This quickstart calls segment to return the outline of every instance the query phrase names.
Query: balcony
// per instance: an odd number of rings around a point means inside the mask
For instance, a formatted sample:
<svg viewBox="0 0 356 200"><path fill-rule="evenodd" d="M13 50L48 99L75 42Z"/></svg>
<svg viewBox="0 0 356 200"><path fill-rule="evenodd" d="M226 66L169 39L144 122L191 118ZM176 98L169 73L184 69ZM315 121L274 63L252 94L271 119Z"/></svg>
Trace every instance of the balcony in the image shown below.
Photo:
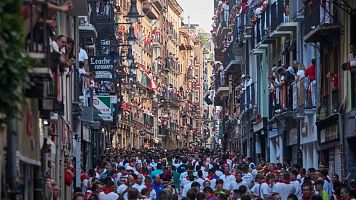
<svg viewBox="0 0 356 200"><path fill-rule="evenodd" d="M153 41L152 42L152 46L155 48L161 48L163 43L163 38L161 34L157 33L152 36Z"/></svg>
<svg viewBox="0 0 356 200"><path fill-rule="evenodd" d="M149 54L151 57L153 54L153 45L149 44L146 42L144 42L143 49L143 50Z"/></svg>
<svg viewBox="0 0 356 200"><path fill-rule="evenodd" d="M247 111L251 109L256 105L255 98L255 84L253 83L250 85L246 85L242 90L241 99L240 108L240 112L242 113Z"/></svg>
<svg viewBox="0 0 356 200"><path fill-rule="evenodd" d="M163 97L170 106L177 108L179 108L182 101L182 100L181 96L177 94L178 93L172 90L174 89L166 89L163 93Z"/></svg>
<svg viewBox="0 0 356 200"><path fill-rule="evenodd" d="M147 17L151 20L155 20L159 18L159 13L156 9L154 5L155 4L151 4L153 3L149 1L144 1L142 4L142 10L143 12L146 16Z"/></svg>
<svg viewBox="0 0 356 200"><path fill-rule="evenodd" d="M131 120L134 124L143 126L144 124L144 118L143 111L135 107L132 107L131 114Z"/></svg>
<svg viewBox="0 0 356 200"><path fill-rule="evenodd" d="M174 66L175 63L174 58L168 57L165 59L165 68L163 68L167 71L169 71L173 70Z"/></svg>
<svg viewBox="0 0 356 200"><path fill-rule="evenodd" d="M30 72L30 77L36 79L47 80L51 80L51 71L50 66L54 66L53 59L50 53L50 47L49 40L50 36L49 29L45 28L48 25L42 19L42 22L38 22L36 23L30 24L28 29L29 33L25 41L25 48L28 53L30 57L38 61L35 66L34 65ZM38 18L47 19L47 7L44 3L43 5L36 5L41 7L43 11ZM37 18L35 13L33 13L34 9L30 9L30 18L28 21L36 22ZM36 6L34 3L30 6Z"/></svg>
<svg viewBox="0 0 356 200"><path fill-rule="evenodd" d="M79 24L79 31L80 37L85 38L97 38L97 32L94 26L88 22L90 21L88 17L86 16L80 16L79 18L78 16Z"/></svg>
<svg viewBox="0 0 356 200"><path fill-rule="evenodd" d="M141 81L139 82L137 82L138 87L142 88L143 89L149 89L150 87L150 78L146 75L142 73L141 76Z"/></svg>
<svg viewBox="0 0 356 200"><path fill-rule="evenodd" d="M214 80L216 95L217 95L228 92L229 90L229 84L228 86L229 81L227 76L225 76L225 74L223 70L219 72L215 78L215 82Z"/></svg>
<svg viewBox="0 0 356 200"><path fill-rule="evenodd" d="M172 24L171 27L169 27L167 31L167 36L170 37L168 38L172 40L172 42L177 43L178 41L178 36L177 32Z"/></svg>
<svg viewBox="0 0 356 200"><path fill-rule="evenodd" d="M114 9L112 3L108 0L98 2L96 1L91 1L90 3L92 10L91 14L90 19L91 24L95 27L98 35L101 38L109 39L110 38L115 38L115 31L116 33L115 26L115 14Z"/></svg>
<svg viewBox="0 0 356 200"><path fill-rule="evenodd" d="M334 6L332 2L328 1L325 3L325 7L322 6L321 0L312 0L312 7L305 7L304 14L304 40L307 42L316 42L327 41L335 36L340 33L340 27L337 23L337 6Z"/></svg>
<svg viewBox="0 0 356 200"><path fill-rule="evenodd" d="M290 3L290 17L291 21L298 22L302 22L304 18L304 10L303 1L295 1L291 0Z"/></svg>
<svg viewBox="0 0 356 200"><path fill-rule="evenodd" d="M290 15L287 16L284 14L285 4L290 4L287 2L283 2L283 0L278 0L277 5L273 4L271 7L272 13L272 20L271 24L273 32L272 31L271 36L279 37L288 36L294 32L296 32L296 29L298 25L298 22L291 22L290 19Z"/></svg>
<svg viewBox="0 0 356 200"><path fill-rule="evenodd" d="M241 73L241 66L243 63L243 48L238 47L238 45L236 42L232 42L234 43L230 44L226 51L224 53L224 57L223 66L225 66L224 71L228 73L233 73L240 77Z"/></svg>
<svg viewBox="0 0 356 200"><path fill-rule="evenodd" d="M270 114L269 112L270 119L277 117L283 116L286 114L293 114L293 117L298 118L304 118L302 117L315 114L316 110L316 92L311 91L316 91L315 84L310 82L306 76L300 80L294 82L290 85L283 84L275 87L269 95L270 100L269 101L269 108Z"/></svg>
<svg viewBox="0 0 356 200"><path fill-rule="evenodd" d="M166 6L165 7L166 4L164 0L152 0L152 2L156 7L158 11L163 11L164 10Z"/></svg>
<svg viewBox="0 0 356 200"><path fill-rule="evenodd" d="M168 129L173 132L178 132L179 128L179 125L177 123L173 122L169 122L168 125Z"/></svg>
<svg viewBox="0 0 356 200"><path fill-rule="evenodd" d="M241 16L237 18L239 27L238 27L243 33L243 38L251 38L252 30L252 21L251 23L252 18L254 15L253 10L249 7L240 15Z"/></svg>
<svg viewBox="0 0 356 200"><path fill-rule="evenodd" d="M151 129L154 125L154 116L152 116L148 114L144 113L144 122L145 128Z"/></svg>
<svg viewBox="0 0 356 200"><path fill-rule="evenodd" d="M161 138L165 138L168 134L169 130L168 130L167 126L163 125L160 125L158 128L158 137Z"/></svg>

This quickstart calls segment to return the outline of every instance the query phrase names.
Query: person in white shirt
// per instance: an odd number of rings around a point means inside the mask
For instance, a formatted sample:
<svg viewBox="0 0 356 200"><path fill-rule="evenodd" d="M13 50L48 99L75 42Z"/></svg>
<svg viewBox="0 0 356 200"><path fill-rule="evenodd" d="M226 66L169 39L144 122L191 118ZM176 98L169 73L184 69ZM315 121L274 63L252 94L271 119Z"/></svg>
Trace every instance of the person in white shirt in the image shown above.
<svg viewBox="0 0 356 200"><path fill-rule="evenodd" d="M216 170L215 169L215 174L219 177L223 175L223 173L224 172L220 171L220 167L219 164L215 163L214 166L214 167Z"/></svg>
<svg viewBox="0 0 356 200"><path fill-rule="evenodd" d="M81 62L83 62L84 65L84 69L88 69L89 64L88 63L88 55L86 51L80 47L79 49L79 53L78 57L79 57L78 61Z"/></svg>
<svg viewBox="0 0 356 200"><path fill-rule="evenodd" d="M142 179L142 182L145 182L145 178L142 174L142 163L136 163L135 165L135 169L133 170L134 172L134 174L138 175L136 176L141 175Z"/></svg>
<svg viewBox="0 0 356 200"><path fill-rule="evenodd" d="M242 185L245 185L247 189L247 192L249 192L249 187L247 183L247 182L242 180L242 173L243 172L239 171L237 172L236 173L235 179L236 177L236 179L230 183L229 190L231 190L240 189L238 188Z"/></svg>
<svg viewBox="0 0 356 200"><path fill-rule="evenodd" d="M118 194L114 192L115 185L113 181L109 180L108 180L106 184L106 187L102 193L101 191L98 195L99 200L116 200L120 197L119 196Z"/></svg>
<svg viewBox="0 0 356 200"><path fill-rule="evenodd" d="M204 188L204 184L205 180L203 176L203 173L200 169L198 172L198 179L197 177L196 182L198 182L201 186L201 188Z"/></svg>
<svg viewBox="0 0 356 200"><path fill-rule="evenodd" d="M257 174L255 178L256 182L255 182L253 187L251 189L251 194L253 195L253 199L255 199L259 197L260 199L261 197L260 191L261 189L261 183L264 178L264 176L260 174Z"/></svg>
<svg viewBox="0 0 356 200"><path fill-rule="evenodd" d="M203 177L206 178L208 177L209 173L209 165L207 162L204 167L203 173Z"/></svg>
<svg viewBox="0 0 356 200"><path fill-rule="evenodd" d="M235 181L236 178L232 175L230 174L230 170L227 168L224 169L224 174L218 178L221 179L222 179L224 183L223 186L224 189L229 189L230 184L234 181Z"/></svg>
<svg viewBox="0 0 356 200"><path fill-rule="evenodd" d="M252 174L249 172L247 166L242 166L241 168L243 175L242 179L248 184L249 187L254 181Z"/></svg>
<svg viewBox="0 0 356 200"><path fill-rule="evenodd" d="M290 174L290 182L295 188L295 194L298 198L300 200L302 199L302 194L300 181L297 178L298 172L296 170L292 170Z"/></svg>
<svg viewBox="0 0 356 200"><path fill-rule="evenodd" d="M157 162L154 161L156 160L152 160L152 163L151 161L150 165L154 170L157 168Z"/></svg>
<svg viewBox="0 0 356 200"><path fill-rule="evenodd" d="M260 183L259 196L261 199L270 199L272 196L272 190L271 185L273 185L275 178L273 174L271 173L269 174L268 174L265 181L261 181Z"/></svg>
<svg viewBox="0 0 356 200"><path fill-rule="evenodd" d="M127 187L126 182L121 182L121 186L120 184L117 188L117 192L119 195L123 195L123 193L128 189L128 185Z"/></svg>
<svg viewBox="0 0 356 200"><path fill-rule="evenodd" d="M177 168L183 163L178 160L180 159L174 158L173 161L172 165L176 167Z"/></svg>
<svg viewBox="0 0 356 200"><path fill-rule="evenodd" d="M279 193L281 197L282 200L283 200L287 199L290 194L295 194L296 190L289 180L289 175L287 174L280 174L280 180L273 185L272 190L273 193Z"/></svg>
<svg viewBox="0 0 356 200"><path fill-rule="evenodd" d="M141 200L151 200L152 199L150 195L150 190L147 188L143 188L141 192Z"/></svg>
<svg viewBox="0 0 356 200"><path fill-rule="evenodd" d="M64 35L60 35L56 37L55 41L52 42L51 47L54 52L59 53L62 55L66 54L65 53L65 49L67 41L66 37Z"/></svg>
<svg viewBox="0 0 356 200"><path fill-rule="evenodd" d="M181 185L183 186L182 194L181 195L182 197L186 197L187 196L187 192L191 189L192 184L194 180L194 177L191 182L190 179L185 185Z"/></svg>
<svg viewBox="0 0 356 200"><path fill-rule="evenodd" d="M143 177L142 175L138 175L136 181L136 183L131 187L136 188L139 192L143 191L141 190L147 187L143 184Z"/></svg>

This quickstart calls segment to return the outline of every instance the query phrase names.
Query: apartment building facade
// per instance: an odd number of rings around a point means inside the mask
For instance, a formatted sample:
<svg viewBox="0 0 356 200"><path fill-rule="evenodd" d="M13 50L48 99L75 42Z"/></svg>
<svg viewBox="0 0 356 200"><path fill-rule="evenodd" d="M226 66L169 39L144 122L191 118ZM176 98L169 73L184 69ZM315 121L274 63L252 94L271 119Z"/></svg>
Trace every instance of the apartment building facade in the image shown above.
<svg viewBox="0 0 356 200"><path fill-rule="evenodd" d="M352 24L355 18L353 11L355 7L351 1L345 1L340 4L333 2L324 2L316 0L304 1L272 0L273 1L239 1L215 2L215 13L212 34L216 45L215 52L215 59L221 63L215 64L215 107L222 107L223 117L223 130L221 136L224 148L237 151L258 161L262 159L271 162L282 163L287 162L298 164L304 168L317 167L321 164L327 166L330 172L346 178L348 172L355 175L352 171L354 164L349 158L354 156L352 149L347 146L353 139L354 128L353 97L353 93L347 85L352 85L353 75L352 69L343 71L342 64L347 63L350 50L348 45L354 43L352 35L353 31Z"/></svg>

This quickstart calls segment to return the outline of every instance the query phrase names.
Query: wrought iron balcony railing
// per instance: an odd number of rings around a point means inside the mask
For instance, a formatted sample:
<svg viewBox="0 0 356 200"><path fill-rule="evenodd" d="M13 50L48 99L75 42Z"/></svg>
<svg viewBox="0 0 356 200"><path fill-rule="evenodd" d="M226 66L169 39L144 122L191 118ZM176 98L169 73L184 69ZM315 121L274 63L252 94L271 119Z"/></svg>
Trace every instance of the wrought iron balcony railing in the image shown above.
<svg viewBox="0 0 356 200"><path fill-rule="evenodd" d="M253 82L252 84L247 86L243 87L241 97L241 101L240 108L241 113L250 109L254 106L256 105L255 98L255 85Z"/></svg>
<svg viewBox="0 0 356 200"><path fill-rule="evenodd" d="M271 119L276 116L288 111L294 111L299 112L302 108L303 110L310 109L314 109L316 105L317 98L316 87L316 81L309 82L309 78L305 77L288 85L284 84L273 86L272 89L270 87L269 102L269 115Z"/></svg>
<svg viewBox="0 0 356 200"><path fill-rule="evenodd" d="M152 127L154 126L154 116L152 116L148 114L144 113L144 122L145 126Z"/></svg>
<svg viewBox="0 0 356 200"><path fill-rule="evenodd" d="M223 70L221 71L216 75L214 83L215 83L215 87L216 91L219 87L224 86L222 87L227 86L228 86L228 80L223 71Z"/></svg>
<svg viewBox="0 0 356 200"><path fill-rule="evenodd" d="M49 41L50 34L46 20L39 21L40 18L47 19L47 15L48 9L47 4L41 4L32 2L28 2L30 7L29 12L29 19L25 23L25 29L27 36L25 42L25 48L31 57L39 61L32 71L33 74L49 76L49 68L53 66L53 57L50 53L50 46ZM35 9L32 9L33 6L41 7L42 12L36 12Z"/></svg>
<svg viewBox="0 0 356 200"><path fill-rule="evenodd" d="M139 108L132 107L131 114L131 120L138 123L142 125L144 124L144 118L143 111L138 109Z"/></svg>
<svg viewBox="0 0 356 200"><path fill-rule="evenodd" d="M307 5L305 5L304 10L304 34L306 35L315 28L320 25L328 25L332 24L337 21L337 16L338 16L336 12L337 11L337 7L333 5L332 1L326 1L324 2L320 0L311 0L312 2Z"/></svg>

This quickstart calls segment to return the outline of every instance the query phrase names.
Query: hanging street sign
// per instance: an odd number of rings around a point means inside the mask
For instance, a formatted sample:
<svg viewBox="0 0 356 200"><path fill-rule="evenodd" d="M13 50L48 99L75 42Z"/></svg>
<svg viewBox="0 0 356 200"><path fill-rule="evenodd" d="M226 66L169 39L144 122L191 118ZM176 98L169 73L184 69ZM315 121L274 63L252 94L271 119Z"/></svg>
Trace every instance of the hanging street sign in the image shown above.
<svg viewBox="0 0 356 200"><path fill-rule="evenodd" d="M93 96L93 103L94 111L93 113L94 117L94 121L98 121L111 122L113 121L114 109L113 103L114 104L118 103L117 102L117 97L114 95L100 96L97 95Z"/></svg>

